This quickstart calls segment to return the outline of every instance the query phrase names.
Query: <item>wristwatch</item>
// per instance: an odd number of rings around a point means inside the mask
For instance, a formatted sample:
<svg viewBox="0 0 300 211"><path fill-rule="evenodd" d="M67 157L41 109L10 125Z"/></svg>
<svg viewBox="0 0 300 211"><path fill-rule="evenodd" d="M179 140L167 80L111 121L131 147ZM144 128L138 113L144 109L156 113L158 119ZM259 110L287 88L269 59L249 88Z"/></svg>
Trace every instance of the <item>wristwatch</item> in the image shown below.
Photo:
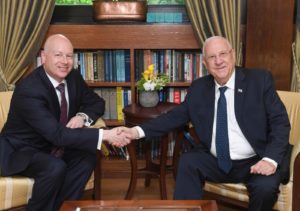
<svg viewBox="0 0 300 211"><path fill-rule="evenodd" d="M84 118L84 126L88 127L92 125L91 124L93 123L93 121L90 117L89 119L89 116L84 113L80 112L76 114L76 116L80 116Z"/></svg>

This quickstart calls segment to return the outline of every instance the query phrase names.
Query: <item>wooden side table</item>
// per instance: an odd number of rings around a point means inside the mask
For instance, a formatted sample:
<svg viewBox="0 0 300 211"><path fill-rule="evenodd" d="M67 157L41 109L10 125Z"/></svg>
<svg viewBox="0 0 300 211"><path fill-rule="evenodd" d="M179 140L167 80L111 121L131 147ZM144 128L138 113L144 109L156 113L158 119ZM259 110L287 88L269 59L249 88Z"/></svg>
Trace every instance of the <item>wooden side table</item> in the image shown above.
<svg viewBox="0 0 300 211"><path fill-rule="evenodd" d="M159 178L160 187L161 199L167 199L166 182L167 161L168 145L169 139L168 134L161 137L160 146L160 160L159 164L153 162L151 155L151 143L147 143L145 155L146 165L144 169L138 169L137 164L136 141L137 140L133 140L127 147L130 158L131 170L131 174L130 183L126 194L125 199L132 199L133 194L136 187L137 179L140 176L145 176L145 185L146 187L150 185L151 176L152 177L154 176ZM179 105L172 103L160 103L155 107L147 108L134 104L128 106L123 109L124 117L126 126L130 127L134 126L139 125L147 121L157 117L162 114L167 112ZM176 140L182 139L183 135L182 133L178 133L178 137ZM173 166L177 162L177 158L173 158Z"/></svg>

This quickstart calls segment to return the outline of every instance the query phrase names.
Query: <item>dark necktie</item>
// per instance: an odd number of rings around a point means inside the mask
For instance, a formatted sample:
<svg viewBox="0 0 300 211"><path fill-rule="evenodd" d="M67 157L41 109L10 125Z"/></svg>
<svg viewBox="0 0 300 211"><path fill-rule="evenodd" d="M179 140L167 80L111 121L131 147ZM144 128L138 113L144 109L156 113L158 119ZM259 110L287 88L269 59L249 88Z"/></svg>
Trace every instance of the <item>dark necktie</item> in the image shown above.
<svg viewBox="0 0 300 211"><path fill-rule="evenodd" d="M61 122L64 126L66 125L68 121L67 108L68 108L66 99L65 94L65 85L64 83L60 83L56 88L60 92L61 96L60 111L60 124ZM60 147L54 146L51 152L55 157L62 157L62 156L64 152L64 148L62 147Z"/></svg>
<svg viewBox="0 0 300 211"><path fill-rule="evenodd" d="M60 124L61 122L64 126L66 125L68 121L68 117L67 110L68 109L65 93L65 85L64 83L60 83L56 88L60 92L61 96L60 113Z"/></svg>
<svg viewBox="0 0 300 211"><path fill-rule="evenodd" d="M225 93L227 87L219 87L220 95L218 102L217 110L216 131L216 148L218 163L219 167L226 173L228 173L232 167L232 162L230 157L229 146L228 130L227 117L227 109Z"/></svg>

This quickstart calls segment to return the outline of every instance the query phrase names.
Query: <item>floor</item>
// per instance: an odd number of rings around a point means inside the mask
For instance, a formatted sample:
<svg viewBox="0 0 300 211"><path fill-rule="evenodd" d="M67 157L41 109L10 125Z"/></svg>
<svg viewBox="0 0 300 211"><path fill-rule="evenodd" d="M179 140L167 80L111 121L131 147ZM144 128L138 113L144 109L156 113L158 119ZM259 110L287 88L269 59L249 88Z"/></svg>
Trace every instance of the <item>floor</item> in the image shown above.
<svg viewBox="0 0 300 211"><path fill-rule="evenodd" d="M129 179L113 178L112 179L104 178L102 181L102 189L101 196L103 200L123 199L125 196L129 183ZM150 187L144 187L144 180L142 179L138 179L137 187L134 195L133 199L160 199L160 197L158 179L153 179L151 182ZM168 199L172 199L175 184L173 179L171 175L169 175L167 181L168 181L167 186L168 195ZM218 205L219 211L238 211L241 209L238 209L219 204Z"/></svg>

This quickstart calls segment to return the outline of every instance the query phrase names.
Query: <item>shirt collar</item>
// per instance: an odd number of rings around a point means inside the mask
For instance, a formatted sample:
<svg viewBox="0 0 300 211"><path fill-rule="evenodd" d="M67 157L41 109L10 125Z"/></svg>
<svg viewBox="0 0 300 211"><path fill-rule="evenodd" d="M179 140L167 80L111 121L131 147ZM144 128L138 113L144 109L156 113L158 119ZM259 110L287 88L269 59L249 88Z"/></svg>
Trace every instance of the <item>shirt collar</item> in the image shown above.
<svg viewBox="0 0 300 211"><path fill-rule="evenodd" d="M64 83L66 87L66 83L67 85L65 78L63 81L59 82L57 81L52 77L45 71L45 72L51 83L54 87L55 89L60 83Z"/></svg>
<svg viewBox="0 0 300 211"><path fill-rule="evenodd" d="M235 75L235 70L234 70L231 76L227 82L224 86L226 86L230 89L234 90L235 84L235 77L236 73ZM215 81L216 89L220 89L218 88L223 87L219 84L218 84L216 80Z"/></svg>

